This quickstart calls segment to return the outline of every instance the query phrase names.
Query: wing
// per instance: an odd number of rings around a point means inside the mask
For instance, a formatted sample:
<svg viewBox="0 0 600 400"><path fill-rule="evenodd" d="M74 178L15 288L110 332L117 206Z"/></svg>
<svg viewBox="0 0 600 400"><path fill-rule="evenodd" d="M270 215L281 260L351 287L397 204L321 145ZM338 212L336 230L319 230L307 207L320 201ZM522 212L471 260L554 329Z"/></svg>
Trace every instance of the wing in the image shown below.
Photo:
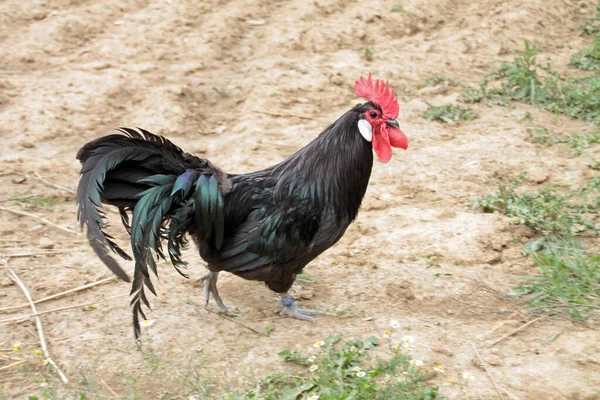
<svg viewBox="0 0 600 400"><path fill-rule="evenodd" d="M271 203L256 206L250 210L245 221L237 227L233 234L228 236L219 254L210 263L212 268L235 273L242 273L273 264L284 265L299 259L301 263L306 257L306 263L313 257L307 257L311 252L315 235L319 229L321 217L321 211L308 199L300 199L292 197L277 205Z"/></svg>

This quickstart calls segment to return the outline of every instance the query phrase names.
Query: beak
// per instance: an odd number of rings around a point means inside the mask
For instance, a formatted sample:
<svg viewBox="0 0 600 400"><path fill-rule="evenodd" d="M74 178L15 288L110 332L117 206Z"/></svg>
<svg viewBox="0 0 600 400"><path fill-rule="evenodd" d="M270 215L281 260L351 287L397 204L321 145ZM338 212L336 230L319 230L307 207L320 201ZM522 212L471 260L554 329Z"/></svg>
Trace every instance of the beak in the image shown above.
<svg viewBox="0 0 600 400"><path fill-rule="evenodd" d="M399 125L397 121L395 120L388 120L387 122L386 120L386 125L387 125L396 129L399 129Z"/></svg>

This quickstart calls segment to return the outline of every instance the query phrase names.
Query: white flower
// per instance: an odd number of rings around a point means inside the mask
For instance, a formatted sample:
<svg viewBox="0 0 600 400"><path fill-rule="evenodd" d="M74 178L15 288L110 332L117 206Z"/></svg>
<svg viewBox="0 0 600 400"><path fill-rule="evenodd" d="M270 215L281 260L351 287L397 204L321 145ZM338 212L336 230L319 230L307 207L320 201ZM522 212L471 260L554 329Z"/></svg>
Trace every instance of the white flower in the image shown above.
<svg viewBox="0 0 600 400"><path fill-rule="evenodd" d="M352 352L356 351L356 347L355 346L351 346L349 349L350 352Z"/></svg>
<svg viewBox="0 0 600 400"><path fill-rule="evenodd" d="M421 360L416 359L412 359L411 361L410 359L410 364L416 367L419 367L424 365L424 362Z"/></svg>
<svg viewBox="0 0 600 400"><path fill-rule="evenodd" d="M394 329L396 329L400 328L400 323L396 320L391 320L390 322L390 326Z"/></svg>
<svg viewBox="0 0 600 400"><path fill-rule="evenodd" d="M325 343L324 341L317 341L313 346L314 348L318 348L322 347Z"/></svg>
<svg viewBox="0 0 600 400"><path fill-rule="evenodd" d="M314 364L310 366L309 369L310 372L314 372L319 369L318 365Z"/></svg>
<svg viewBox="0 0 600 400"><path fill-rule="evenodd" d="M409 335L404 335L402 339L403 342L409 344L413 344L414 342L415 341L413 336Z"/></svg>
<svg viewBox="0 0 600 400"><path fill-rule="evenodd" d="M307 400L319 400L320 396L315 394L316 395L311 395L307 397Z"/></svg>
<svg viewBox="0 0 600 400"><path fill-rule="evenodd" d="M41 388L45 388L48 387L48 383L44 381L45 382L41 382L40 385Z"/></svg>
<svg viewBox="0 0 600 400"><path fill-rule="evenodd" d="M358 371L356 374L357 377L362 378L366 376L366 373L363 371Z"/></svg>
<svg viewBox="0 0 600 400"><path fill-rule="evenodd" d="M443 373L445 373L444 369L442 365L439 365L435 367L432 369L436 372Z"/></svg>
<svg viewBox="0 0 600 400"><path fill-rule="evenodd" d="M307 357L307 362L312 364L315 361L314 358L310 357L308 359Z"/></svg>
<svg viewBox="0 0 600 400"><path fill-rule="evenodd" d="M22 347L22 346L21 342L17 341L16 341L13 343L13 347L14 349L18 349Z"/></svg>
<svg viewBox="0 0 600 400"><path fill-rule="evenodd" d="M384 377L384 381L387 383L391 383L393 381L393 377L389 375L387 375Z"/></svg>
<svg viewBox="0 0 600 400"><path fill-rule="evenodd" d="M470 372L466 372L466 371L461 374L462 378L468 381L474 380L475 378Z"/></svg>
<svg viewBox="0 0 600 400"><path fill-rule="evenodd" d="M355 367L351 369L356 372L362 371L360 370L362 369L358 366Z"/></svg>
<svg viewBox="0 0 600 400"><path fill-rule="evenodd" d="M383 337L386 338L390 338L391 336L391 331L389 330L385 330L383 333Z"/></svg>
<svg viewBox="0 0 600 400"><path fill-rule="evenodd" d="M155 320L144 320L139 323L140 327L148 327L152 326L155 322Z"/></svg>
<svg viewBox="0 0 600 400"><path fill-rule="evenodd" d="M45 358L42 362L42 365L47 365L48 364L48 360L46 359Z"/></svg>
<svg viewBox="0 0 600 400"><path fill-rule="evenodd" d="M407 353L407 355L410 351L414 350L414 348L411 344L407 343L404 343L402 347L405 349L405 353Z"/></svg>
<svg viewBox="0 0 600 400"><path fill-rule="evenodd" d="M400 343L396 343L395 345L394 343L394 347L396 350L400 350L402 348L402 344Z"/></svg>

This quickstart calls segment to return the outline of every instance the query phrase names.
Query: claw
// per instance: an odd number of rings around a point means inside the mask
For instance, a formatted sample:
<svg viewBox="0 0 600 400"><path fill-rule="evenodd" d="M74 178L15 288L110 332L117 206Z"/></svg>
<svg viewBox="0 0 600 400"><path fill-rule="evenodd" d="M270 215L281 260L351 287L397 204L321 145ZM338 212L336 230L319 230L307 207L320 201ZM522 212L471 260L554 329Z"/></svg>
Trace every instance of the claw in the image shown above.
<svg viewBox="0 0 600 400"><path fill-rule="evenodd" d="M196 282L204 282L203 292L203 296L205 301L205 306L208 306L210 298L210 294L212 293L214 299L217 304L222 311L229 312L228 308L225 305L219 295L216 284L218 277L218 272L214 272L210 271Z"/></svg>
<svg viewBox="0 0 600 400"><path fill-rule="evenodd" d="M298 309L294 307L284 307L280 314L281 315L287 317L293 318L306 321L313 323L317 322L316 321L315 318L301 312L302 311L306 311L308 310L304 310Z"/></svg>
<svg viewBox="0 0 600 400"><path fill-rule="evenodd" d="M280 294L281 302L284 307L280 314L286 317L294 318L314 323L317 321L311 316L320 315L331 315L328 313L320 310L300 309L294 304L294 300L292 296L286 293L282 293L284 294Z"/></svg>

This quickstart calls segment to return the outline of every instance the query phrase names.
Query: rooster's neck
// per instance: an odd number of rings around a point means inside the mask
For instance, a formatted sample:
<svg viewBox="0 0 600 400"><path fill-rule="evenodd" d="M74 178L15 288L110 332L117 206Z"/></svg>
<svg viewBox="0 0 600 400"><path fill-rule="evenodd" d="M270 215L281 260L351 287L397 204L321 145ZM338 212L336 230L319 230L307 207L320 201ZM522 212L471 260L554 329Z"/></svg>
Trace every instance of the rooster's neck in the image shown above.
<svg viewBox="0 0 600 400"><path fill-rule="evenodd" d="M275 193L284 196L295 192L302 198L310 198L320 207L330 207L334 209L338 217L351 222L356 216L367 188L373 163L372 145L361 137L358 128L359 113L355 108L341 117L304 148L277 166L273 170L279 177Z"/></svg>

